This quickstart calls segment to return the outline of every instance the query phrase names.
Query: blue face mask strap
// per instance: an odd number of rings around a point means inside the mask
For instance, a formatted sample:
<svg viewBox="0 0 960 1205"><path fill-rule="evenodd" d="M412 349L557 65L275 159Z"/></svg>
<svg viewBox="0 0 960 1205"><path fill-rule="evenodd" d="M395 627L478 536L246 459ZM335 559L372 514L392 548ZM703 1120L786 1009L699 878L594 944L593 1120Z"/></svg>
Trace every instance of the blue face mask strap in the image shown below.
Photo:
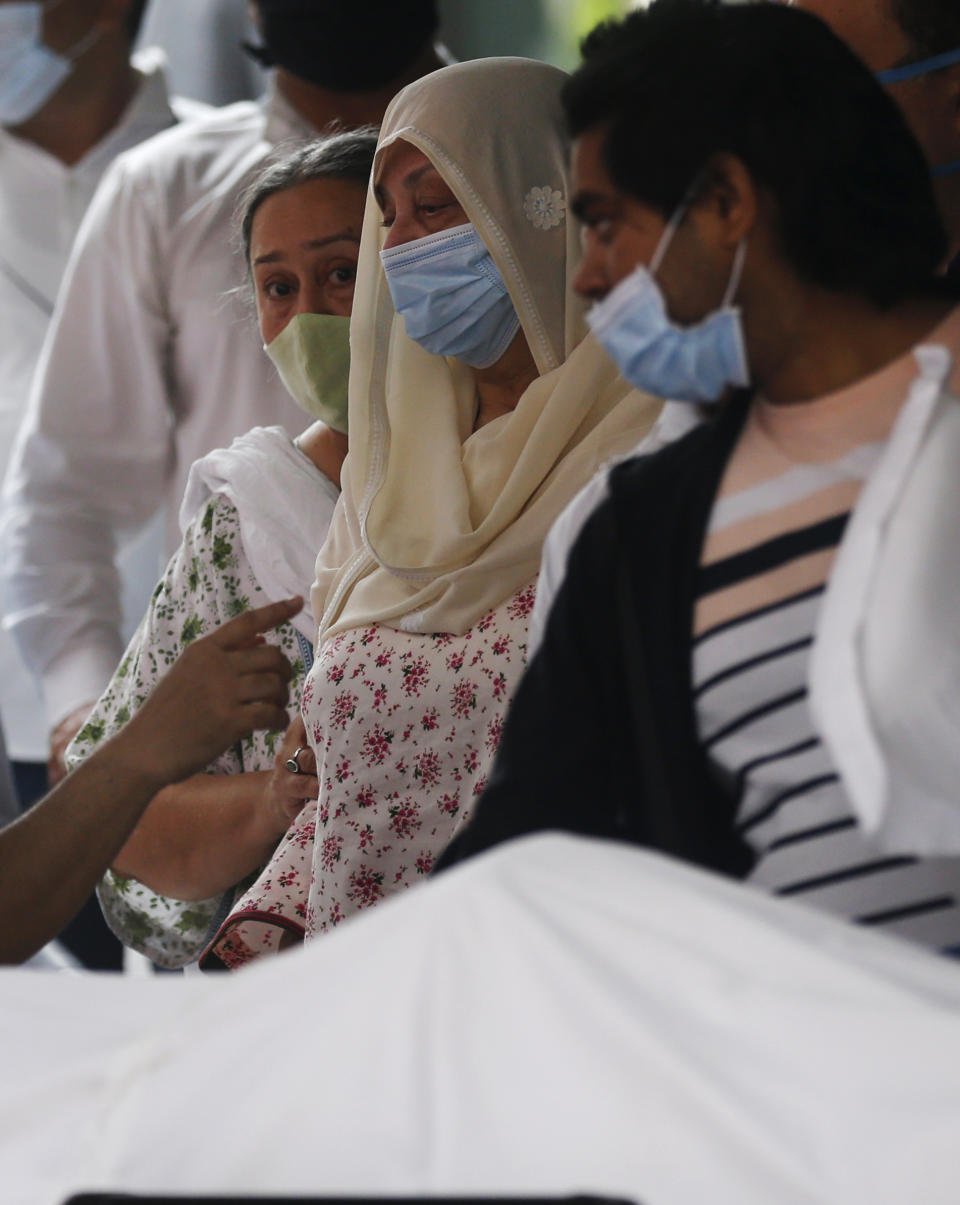
<svg viewBox="0 0 960 1205"><path fill-rule="evenodd" d="M902 66L875 73L876 80L884 86L911 79L943 69L956 64L960 62L960 47L956 49Z"/></svg>
<svg viewBox="0 0 960 1205"><path fill-rule="evenodd" d="M688 190L664 229L657 246L647 268L650 277L654 279L669 246L698 192L702 176L702 172ZM747 249L747 240L742 238L736 249L730 279L720 308L726 308L733 301L740 282Z"/></svg>
<svg viewBox="0 0 960 1205"><path fill-rule="evenodd" d="M960 172L960 159L933 167L930 169L932 177L945 177Z"/></svg>
<svg viewBox="0 0 960 1205"><path fill-rule="evenodd" d="M650 276L655 278L658 270L661 265L667 250L690 207L698 195L704 173L702 170L695 178L674 211L662 233L652 257L647 267Z"/></svg>

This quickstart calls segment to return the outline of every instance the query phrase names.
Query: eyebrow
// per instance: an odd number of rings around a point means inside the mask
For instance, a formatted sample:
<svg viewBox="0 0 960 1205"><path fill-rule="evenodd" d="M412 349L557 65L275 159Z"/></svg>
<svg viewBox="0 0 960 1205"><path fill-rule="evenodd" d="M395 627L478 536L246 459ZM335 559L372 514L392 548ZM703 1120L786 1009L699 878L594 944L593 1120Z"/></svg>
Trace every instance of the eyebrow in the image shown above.
<svg viewBox="0 0 960 1205"><path fill-rule="evenodd" d="M337 242L345 241L359 245L360 240L358 236L347 230L323 238L308 240L300 244L301 250L316 250ZM256 257L253 261L253 266L283 261L287 258L286 253L278 250Z"/></svg>
<svg viewBox="0 0 960 1205"><path fill-rule="evenodd" d="M403 178L401 182L405 188L411 188L426 174L432 171L440 176L439 170L431 163L429 162L412 170ZM382 198L386 195L381 182L374 182L374 194L379 204Z"/></svg>
<svg viewBox="0 0 960 1205"><path fill-rule="evenodd" d="M406 175L403 180L403 184L407 187L411 187L415 184L426 174L431 171L436 172L437 170L432 163L428 162L420 167L413 170Z"/></svg>

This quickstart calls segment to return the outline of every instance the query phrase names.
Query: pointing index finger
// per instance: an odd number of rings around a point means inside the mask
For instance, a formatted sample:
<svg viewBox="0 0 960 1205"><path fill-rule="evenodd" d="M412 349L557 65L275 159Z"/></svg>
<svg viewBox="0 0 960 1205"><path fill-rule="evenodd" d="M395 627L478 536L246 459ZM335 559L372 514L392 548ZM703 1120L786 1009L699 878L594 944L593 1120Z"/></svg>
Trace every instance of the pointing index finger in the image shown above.
<svg viewBox="0 0 960 1205"><path fill-rule="evenodd" d="M302 610L304 601L300 595L276 602L245 612L224 624L212 634L212 638L221 648L228 649L241 648L253 643L258 635L275 627L291 618Z"/></svg>

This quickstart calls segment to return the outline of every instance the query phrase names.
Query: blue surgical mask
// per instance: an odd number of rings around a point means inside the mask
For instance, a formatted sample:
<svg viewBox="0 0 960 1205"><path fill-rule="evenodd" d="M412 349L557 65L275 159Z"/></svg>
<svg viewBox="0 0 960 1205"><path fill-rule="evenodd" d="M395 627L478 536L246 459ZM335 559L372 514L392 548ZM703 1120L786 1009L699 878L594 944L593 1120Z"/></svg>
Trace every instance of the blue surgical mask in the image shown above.
<svg viewBox="0 0 960 1205"><path fill-rule="evenodd" d="M15 126L27 121L45 105L72 71L74 61L99 38L101 31L95 27L66 52L58 53L46 46L42 39L43 9L54 7L63 0L47 0L47 2L0 4L0 125Z"/></svg>
<svg viewBox="0 0 960 1205"><path fill-rule="evenodd" d="M747 243L739 244L722 307L694 326L681 327L671 322L655 274L685 211L682 206L665 229L649 267L638 267L588 312L587 318L593 334L615 362L622 376L632 385L662 398L696 403L718 401L729 386L745 387L750 382L739 308L731 306L739 283Z"/></svg>
<svg viewBox="0 0 960 1205"><path fill-rule="evenodd" d="M885 86L929 74L960 63L960 47L946 52L902 66L875 73L876 80ZM943 177L960 171L960 160L957 160L931 167L931 174L935 177Z"/></svg>
<svg viewBox="0 0 960 1205"><path fill-rule="evenodd" d="M519 329L519 320L503 279L472 223L432 234L380 252L395 311L404 318L407 335L432 354L454 357L475 368L487 368L502 356Z"/></svg>

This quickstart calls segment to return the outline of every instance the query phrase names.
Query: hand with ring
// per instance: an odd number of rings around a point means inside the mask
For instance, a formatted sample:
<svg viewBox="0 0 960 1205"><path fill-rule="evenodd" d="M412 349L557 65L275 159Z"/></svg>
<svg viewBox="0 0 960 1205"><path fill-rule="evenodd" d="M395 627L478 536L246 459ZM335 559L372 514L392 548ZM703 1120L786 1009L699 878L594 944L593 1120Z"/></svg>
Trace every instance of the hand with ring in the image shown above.
<svg viewBox="0 0 960 1205"><path fill-rule="evenodd" d="M300 812L307 801L317 798L319 789L314 754L308 743L306 731L301 717L297 716L290 724L275 758L274 766L266 788L267 803L284 832Z"/></svg>
<svg viewBox="0 0 960 1205"><path fill-rule="evenodd" d="M285 763L286 768L290 773L299 774L304 772L300 766L299 759L300 755L308 750L308 746L298 746L293 755Z"/></svg>

